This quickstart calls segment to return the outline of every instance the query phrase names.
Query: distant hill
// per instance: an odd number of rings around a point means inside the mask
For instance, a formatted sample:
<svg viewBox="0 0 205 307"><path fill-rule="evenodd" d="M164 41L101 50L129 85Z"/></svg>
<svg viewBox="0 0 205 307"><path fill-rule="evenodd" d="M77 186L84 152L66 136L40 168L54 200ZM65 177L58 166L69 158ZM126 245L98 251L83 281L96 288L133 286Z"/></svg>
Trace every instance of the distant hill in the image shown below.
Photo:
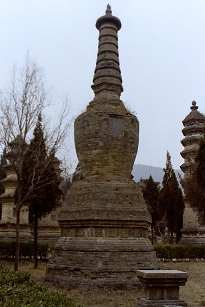
<svg viewBox="0 0 205 307"><path fill-rule="evenodd" d="M132 175L134 176L134 180L137 182L139 182L141 178L144 179L148 179L150 175L151 175L154 181L162 183L163 177L164 175L163 168L150 166L138 164L137 164L133 166ZM176 175L178 180L179 180L178 176L178 172L183 178L183 172L180 170L175 170Z"/></svg>

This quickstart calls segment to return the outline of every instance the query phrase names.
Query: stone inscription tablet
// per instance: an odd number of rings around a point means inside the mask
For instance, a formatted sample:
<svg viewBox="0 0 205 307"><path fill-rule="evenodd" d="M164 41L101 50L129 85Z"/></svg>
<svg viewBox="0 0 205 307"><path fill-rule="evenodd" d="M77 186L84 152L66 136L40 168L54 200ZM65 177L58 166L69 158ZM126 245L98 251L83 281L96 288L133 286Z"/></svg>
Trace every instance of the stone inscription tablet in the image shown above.
<svg viewBox="0 0 205 307"><path fill-rule="evenodd" d="M122 119L117 117L109 117L109 134L112 135L118 136L122 136Z"/></svg>

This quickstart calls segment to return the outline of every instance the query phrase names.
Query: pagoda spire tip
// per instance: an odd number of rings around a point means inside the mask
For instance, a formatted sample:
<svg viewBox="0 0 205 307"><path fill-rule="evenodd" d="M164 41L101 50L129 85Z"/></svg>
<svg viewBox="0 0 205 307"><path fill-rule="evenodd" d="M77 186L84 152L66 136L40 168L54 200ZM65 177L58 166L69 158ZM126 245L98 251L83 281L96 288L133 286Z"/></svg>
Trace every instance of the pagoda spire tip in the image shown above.
<svg viewBox="0 0 205 307"><path fill-rule="evenodd" d="M111 7L108 3L107 8L105 12L107 16L107 14L113 15L112 14L112 12Z"/></svg>
<svg viewBox="0 0 205 307"><path fill-rule="evenodd" d="M189 108L193 111L194 111L198 109L198 105L197 107L196 102L194 99L192 102L192 106Z"/></svg>

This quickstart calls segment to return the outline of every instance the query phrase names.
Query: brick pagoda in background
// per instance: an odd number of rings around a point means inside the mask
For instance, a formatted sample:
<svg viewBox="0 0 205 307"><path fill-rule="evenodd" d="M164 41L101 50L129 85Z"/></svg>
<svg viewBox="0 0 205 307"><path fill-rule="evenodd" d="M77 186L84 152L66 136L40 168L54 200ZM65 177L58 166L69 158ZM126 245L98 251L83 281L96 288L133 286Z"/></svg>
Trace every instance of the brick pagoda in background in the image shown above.
<svg viewBox="0 0 205 307"><path fill-rule="evenodd" d="M195 158L199 147L199 143L202 137L203 139L205 116L198 111L198 107L195 101L192 101L192 106L190 107L191 111L185 118L182 122L184 126L182 132L184 136L181 142L185 149L181 152L181 156L184 158L184 162L181 166L181 169L184 173L184 181L189 180L190 172L192 167L195 163ZM180 239L179 244L188 245L205 244L205 226L201 226L198 221L197 214L193 210L189 204L186 204L184 213L183 218L183 227L181 230L182 234L182 238Z"/></svg>
<svg viewBox="0 0 205 307"><path fill-rule="evenodd" d="M118 54L118 40L117 33L121 26L120 20L112 15L111 7L108 5L105 15L97 19L96 26L99 31L99 45L97 59L92 88L95 94L94 98L89 104L86 111L75 119L74 133L76 150L83 176L82 180L74 182L68 192L66 200L63 204L58 219L61 230L61 236L57 243L47 266L46 281L87 290L97 288L132 289L140 284L135 271L141 269L158 269L158 263L155 253L148 237L148 231L151 221L141 190L131 178L131 173L137 152L139 139L139 123L137 118L126 109L120 98L123 89Z"/></svg>

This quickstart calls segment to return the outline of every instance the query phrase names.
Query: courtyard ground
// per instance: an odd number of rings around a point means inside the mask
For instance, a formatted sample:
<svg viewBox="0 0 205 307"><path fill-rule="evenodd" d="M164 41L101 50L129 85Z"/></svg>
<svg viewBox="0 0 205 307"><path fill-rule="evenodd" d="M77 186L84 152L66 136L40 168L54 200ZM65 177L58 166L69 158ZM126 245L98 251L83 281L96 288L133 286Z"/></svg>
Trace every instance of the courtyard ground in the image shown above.
<svg viewBox="0 0 205 307"><path fill-rule="evenodd" d="M88 291L70 290L62 289L62 287L56 287L49 285L50 289L53 290L55 289L59 291L64 292L76 303L81 305L84 307L136 307L139 298L144 297L144 292L136 290L130 291L112 291L108 290L100 291ZM189 273L189 278L187 282L185 287L180 287L180 298L185 300L188 304L189 307L194 307L205 306L205 261L200 261L180 262L176 261L164 262L160 261L160 269L173 269L178 270L185 271ZM33 269L33 261L20 261L19 270L24 272L28 272L31 274L31 278L36 281L38 285L45 286L44 280L46 273L46 262L39 262L39 266L38 269ZM0 260L1 263L3 263L9 267L9 269L13 269L13 262L6 261Z"/></svg>

